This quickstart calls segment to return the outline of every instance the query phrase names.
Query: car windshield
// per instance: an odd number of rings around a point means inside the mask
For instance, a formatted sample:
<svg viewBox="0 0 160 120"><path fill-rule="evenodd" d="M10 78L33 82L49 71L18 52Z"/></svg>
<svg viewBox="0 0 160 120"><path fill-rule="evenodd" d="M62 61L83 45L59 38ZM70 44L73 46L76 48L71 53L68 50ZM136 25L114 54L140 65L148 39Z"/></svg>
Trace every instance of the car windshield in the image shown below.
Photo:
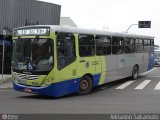
<svg viewBox="0 0 160 120"><path fill-rule="evenodd" d="M49 71L53 66L53 41L51 39L33 38L22 38L14 40L13 41L13 54L12 67L15 69L21 70L40 71Z"/></svg>

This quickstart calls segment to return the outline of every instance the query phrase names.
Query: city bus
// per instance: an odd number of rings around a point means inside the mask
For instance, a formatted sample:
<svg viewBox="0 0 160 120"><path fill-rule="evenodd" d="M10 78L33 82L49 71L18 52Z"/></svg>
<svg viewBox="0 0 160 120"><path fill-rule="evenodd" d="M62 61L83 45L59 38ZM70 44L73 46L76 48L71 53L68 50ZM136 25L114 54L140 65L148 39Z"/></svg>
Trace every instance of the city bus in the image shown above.
<svg viewBox="0 0 160 120"><path fill-rule="evenodd" d="M121 33L93 30L84 29L73 27L66 26L46 25L36 25L34 26L27 26L14 29L13 36L13 51L12 66L13 88L18 91L58 97L73 93L77 93L83 95L90 93L94 87L110 82L120 79L128 77L133 80L138 78L139 74L147 71L153 68L154 64L154 37L151 36L137 35L125 33Z"/></svg>

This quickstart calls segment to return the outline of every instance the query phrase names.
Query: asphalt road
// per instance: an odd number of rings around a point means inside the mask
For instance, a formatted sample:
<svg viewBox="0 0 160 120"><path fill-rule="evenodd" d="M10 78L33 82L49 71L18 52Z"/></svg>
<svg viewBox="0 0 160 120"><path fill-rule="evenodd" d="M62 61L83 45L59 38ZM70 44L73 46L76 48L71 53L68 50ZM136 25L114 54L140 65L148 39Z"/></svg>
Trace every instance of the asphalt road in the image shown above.
<svg viewBox="0 0 160 120"><path fill-rule="evenodd" d="M124 79L95 88L91 94L87 95L80 96L75 94L59 98L57 98L42 96L26 93L15 91L11 89L0 90L0 113L15 113L19 114L20 113L27 114L31 113L32 114L40 113L47 114L78 114L89 113L98 114L121 113L160 113L160 90L158 86L157 86L160 81L160 68L156 67L158 68L155 68L150 72L144 75L140 76L140 78L135 81Z"/></svg>

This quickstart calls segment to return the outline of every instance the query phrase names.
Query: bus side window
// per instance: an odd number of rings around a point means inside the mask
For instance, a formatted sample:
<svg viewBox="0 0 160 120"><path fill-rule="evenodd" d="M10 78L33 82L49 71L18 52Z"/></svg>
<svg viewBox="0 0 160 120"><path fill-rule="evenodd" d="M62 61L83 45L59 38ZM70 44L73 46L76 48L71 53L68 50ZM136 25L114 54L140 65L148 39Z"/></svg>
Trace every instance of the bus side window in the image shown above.
<svg viewBox="0 0 160 120"><path fill-rule="evenodd" d="M81 57L94 56L95 55L95 51L94 36L92 35L86 35L80 34L79 37L79 54Z"/></svg>
<svg viewBox="0 0 160 120"><path fill-rule="evenodd" d="M71 33L58 33L57 36L57 57L58 65L58 69L61 69L67 66L73 62L74 62L76 58L75 49L75 38L73 34Z"/></svg>
<svg viewBox="0 0 160 120"><path fill-rule="evenodd" d="M128 53L134 53L135 52L134 47L134 38L125 38L125 51L126 55Z"/></svg>
<svg viewBox="0 0 160 120"><path fill-rule="evenodd" d="M123 54L124 52L124 38L120 37L112 37L112 54Z"/></svg>
<svg viewBox="0 0 160 120"><path fill-rule="evenodd" d="M100 56L105 55L110 55L111 53L111 37L109 36L101 36L97 35L95 38L96 44L96 55Z"/></svg>
<svg viewBox="0 0 160 120"><path fill-rule="evenodd" d="M150 44L151 40L147 39L144 39L144 50L145 52L149 52L150 50L150 46L151 42Z"/></svg>
<svg viewBox="0 0 160 120"><path fill-rule="evenodd" d="M143 39L139 38L136 38L135 41L135 52L139 53L143 53L144 49L143 51Z"/></svg>

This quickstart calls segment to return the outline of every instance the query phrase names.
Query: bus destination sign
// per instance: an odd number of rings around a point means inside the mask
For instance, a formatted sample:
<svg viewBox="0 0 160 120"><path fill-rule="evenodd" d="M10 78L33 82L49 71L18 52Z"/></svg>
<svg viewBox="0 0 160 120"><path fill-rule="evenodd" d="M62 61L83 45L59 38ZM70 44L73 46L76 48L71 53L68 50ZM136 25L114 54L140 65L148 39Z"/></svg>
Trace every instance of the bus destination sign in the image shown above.
<svg viewBox="0 0 160 120"><path fill-rule="evenodd" d="M15 30L14 34L17 36L26 36L24 35L29 36L39 35L48 36L50 32L49 28L28 28L26 29L19 29Z"/></svg>

